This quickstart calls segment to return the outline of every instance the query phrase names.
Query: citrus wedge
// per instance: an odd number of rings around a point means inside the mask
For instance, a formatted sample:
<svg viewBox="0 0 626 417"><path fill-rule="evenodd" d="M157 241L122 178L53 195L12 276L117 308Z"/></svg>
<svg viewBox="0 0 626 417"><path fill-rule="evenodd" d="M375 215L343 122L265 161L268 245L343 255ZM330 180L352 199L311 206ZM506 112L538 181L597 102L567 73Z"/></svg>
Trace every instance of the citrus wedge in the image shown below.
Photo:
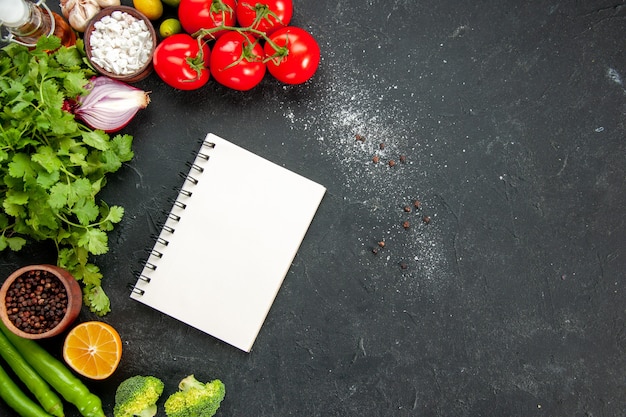
<svg viewBox="0 0 626 417"><path fill-rule="evenodd" d="M102 380L112 375L119 364L122 354L122 343L118 332L109 324L99 321L88 321L77 325L69 331L65 339L62 352L65 362L75 371L81 375L94 380Z"/></svg>

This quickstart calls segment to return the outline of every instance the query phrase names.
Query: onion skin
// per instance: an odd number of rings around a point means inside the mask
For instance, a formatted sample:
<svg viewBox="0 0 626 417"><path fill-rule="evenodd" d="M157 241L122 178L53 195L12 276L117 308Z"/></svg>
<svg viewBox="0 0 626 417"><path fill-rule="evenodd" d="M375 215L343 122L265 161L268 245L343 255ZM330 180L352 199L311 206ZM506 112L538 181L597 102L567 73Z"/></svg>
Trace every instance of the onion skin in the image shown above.
<svg viewBox="0 0 626 417"><path fill-rule="evenodd" d="M89 93L78 98L72 112L76 117L92 128L102 130L108 133L114 133L125 127L134 117L139 110L146 108L150 102L149 93L120 81L115 80L105 76L100 76L92 79L87 87Z"/></svg>

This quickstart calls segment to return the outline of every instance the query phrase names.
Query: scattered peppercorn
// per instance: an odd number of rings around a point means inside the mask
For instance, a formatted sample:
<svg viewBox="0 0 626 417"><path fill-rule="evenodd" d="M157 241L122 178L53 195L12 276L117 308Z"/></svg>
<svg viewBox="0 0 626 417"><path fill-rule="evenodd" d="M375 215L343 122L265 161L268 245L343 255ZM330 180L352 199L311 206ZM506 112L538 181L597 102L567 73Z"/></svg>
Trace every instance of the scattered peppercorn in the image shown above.
<svg viewBox="0 0 626 417"><path fill-rule="evenodd" d="M405 162L406 164L406 156L404 155L400 155L399 158L400 162L404 164Z"/></svg>
<svg viewBox="0 0 626 417"><path fill-rule="evenodd" d="M26 273L17 278L8 288L5 298L5 304L9 319L17 328L27 333L38 334L45 332L57 326L66 313L68 303L66 289L54 275L44 270L34 270Z"/></svg>
<svg viewBox="0 0 626 417"><path fill-rule="evenodd" d="M415 200L413 203L413 206L417 209L421 208L421 202L419 200Z"/></svg>
<svg viewBox="0 0 626 417"><path fill-rule="evenodd" d="M378 245L380 248L384 248L385 247L385 243L384 241L380 241L379 240Z"/></svg>
<svg viewBox="0 0 626 417"><path fill-rule="evenodd" d="M375 155L372 159L373 163L375 163L375 164L379 162L380 159L378 155Z"/></svg>
<svg viewBox="0 0 626 417"><path fill-rule="evenodd" d="M363 135L357 134L356 133L355 138L358 141L364 142L365 141L365 137Z"/></svg>
<svg viewBox="0 0 626 417"><path fill-rule="evenodd" d="M374 247L376 248L372 248L372 253L375 255L379 254L378 253L378 248Z"/></svg>
<svg viewBox="0 0 626 417"><path fill-rule="evenodd" d="M379 145L380 150L383 150L385 148L385 144L381 142Z"/></svg>
<svg viewBox="0 0 626 417"><path fill-rule="evenodd" d="M408 264L405 262L401 262L400 264L400 268L404 270L408 268Z"/></svg>
<svg viewBox="0 0 626 417"><path fill-rule="evenodd" d="M402 225L404 229L408 229L410 226L410 222L408 221L404 221L402 224Z"/></svg>
<svg viewBox="0 0 626 417"><path fill-rule="evenodd" d="M405 205L403 209L405 213L406 212L408 213L412 211L411 207L407 205Z"/></svg>
<svg viewBox="0 0 626 417"><path fill-rule="evenodd" d="M390 160L388 163L390 167L394 167L396 163L395 160Z"/></svg>
<svg viewBox="0 0 626 417"><path fill-rule="evenodd" d="M431 217L427 215L424 215L422 219L425 224L429 224L431 221Z"/></svg>

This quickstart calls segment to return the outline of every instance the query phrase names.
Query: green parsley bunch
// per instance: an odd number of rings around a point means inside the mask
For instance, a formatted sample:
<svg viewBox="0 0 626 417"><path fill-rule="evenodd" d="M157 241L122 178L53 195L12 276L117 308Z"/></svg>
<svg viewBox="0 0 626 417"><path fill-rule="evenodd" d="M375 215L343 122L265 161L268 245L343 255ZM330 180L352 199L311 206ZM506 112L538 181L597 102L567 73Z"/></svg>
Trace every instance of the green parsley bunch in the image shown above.
<svg viewBox="0 0 626 417"><path fill-rule="evenodd" d="M85 60L81 40L73 47L63 47L57 37L41 37L34 50L11 42L0 51L0 252L8 248L17 252L30 241L52 240L56 246L58 255L57 264L71 273L83 285L84 303L95 314L104 315L110 311L110 302L101 285L102 275L98 267L90 262L90 256L108 253L108 232L122 219L124 211L121 206L108 206L104 201L97 201L97 195L106 183L106 175L115 172L126 162L133 158L131 135L119 134L112 137L104 131L92 129L76 120L73 114L66 110L67 102L87 93L86 86L95 73Z"/></svg>

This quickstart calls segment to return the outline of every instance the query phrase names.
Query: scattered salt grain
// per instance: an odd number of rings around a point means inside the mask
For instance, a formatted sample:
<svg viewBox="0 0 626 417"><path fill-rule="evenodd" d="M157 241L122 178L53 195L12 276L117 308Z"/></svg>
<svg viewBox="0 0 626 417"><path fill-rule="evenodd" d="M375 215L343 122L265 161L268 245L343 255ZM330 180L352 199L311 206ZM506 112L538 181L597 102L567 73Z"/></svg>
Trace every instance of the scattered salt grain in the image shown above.
<svg viewBox="0 0 626 417"><path fill-rule="evenodd" d="M106 16L94 24L94 29L90 36L91 58L93 63L110 72L119 75L128 75L140 70L151 58L150 54L153 48L153 42L150 31L145 22L123 11L115 11L110 15Z"/></svg>

